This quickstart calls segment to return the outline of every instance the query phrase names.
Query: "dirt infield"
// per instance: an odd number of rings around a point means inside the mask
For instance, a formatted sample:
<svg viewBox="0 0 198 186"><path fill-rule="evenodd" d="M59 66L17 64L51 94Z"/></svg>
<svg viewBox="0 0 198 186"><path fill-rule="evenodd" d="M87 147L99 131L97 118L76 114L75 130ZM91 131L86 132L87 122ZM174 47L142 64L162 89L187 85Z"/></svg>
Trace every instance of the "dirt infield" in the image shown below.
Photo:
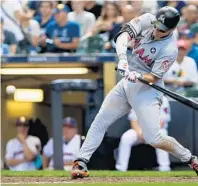
<svg viewBox="0 0 198 186"><path fill-rule="evenodd" d="M131 182L148 183L160 183L167 182L186 183L198 183L198 177L108 177L110 178L92 177L86 178L84 179L72 180L68 177L10 177L2 176L1 179L1 183L40 183L44 182L53 183L57 182L62 183L70 182L75 183L102 183L100 182L113 183Z"/></svg>

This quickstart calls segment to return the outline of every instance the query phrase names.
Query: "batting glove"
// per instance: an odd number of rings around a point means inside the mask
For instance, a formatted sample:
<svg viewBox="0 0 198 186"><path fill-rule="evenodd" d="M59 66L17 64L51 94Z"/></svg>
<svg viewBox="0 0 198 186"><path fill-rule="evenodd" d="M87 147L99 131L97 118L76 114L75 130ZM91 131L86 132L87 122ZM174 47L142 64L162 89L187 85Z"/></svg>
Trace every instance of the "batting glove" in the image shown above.
<svg viewBox="0 0 198 186"><path fill-rule="evenodd" d="M142 74L138 72L134 71L130 71L132 72L127 72L129 73L125 75L126 79L134 83L137 83L135 82L139 79L138 78L142 77Z"/></svg>
<svg viewBox="0 0 198 186"><path fill-rule="evenodd" d="M120 60L118 64L117 70L122 76L126 76L124 75L128 74L128 64L127 60L122 60L124 59Z"/></svg>

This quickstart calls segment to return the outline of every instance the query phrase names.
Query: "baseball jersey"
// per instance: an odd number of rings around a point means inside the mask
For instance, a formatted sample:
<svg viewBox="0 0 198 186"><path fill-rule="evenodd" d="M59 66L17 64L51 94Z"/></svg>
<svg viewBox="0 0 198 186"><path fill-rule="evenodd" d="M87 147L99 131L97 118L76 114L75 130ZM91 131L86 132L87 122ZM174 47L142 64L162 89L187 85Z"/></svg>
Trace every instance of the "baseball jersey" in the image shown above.
<svg viewBox="0 0 198 186"><path fill-rule="evenodd" d="M53 22L47 26L46 30L46 34L48 38L53 39L57 38L62 42L67 43L71 43L73 38L79 38L80 36L80 28L78 23L73 21L68 21L65 26L60 27L57 23L58 22ZM48 52L69 52L69 50L67 50L55 47L55 45L50 44L52 45L48 45Z"/></svg>
<svg viewBox="0 0 198 186"><path fill-rule="evenodd" d="M16 138L9 140L6 147L6 152L5 159L9 160L10 159L24 159L25 157L23 149L23 146L21 142ZM40 153L41 147L41 143L39 138L34 136L29 136L26 138L26 142L27 144L29 149L36 155ZM36 170L36 167L34 161L30 161L32 162L25 162L13 167L10 166L9 169L15 171L35 170Z"/></svg>
<svg viewBox="0 0 198 186"><path fill-rule="evenodd" d="M176 60L178 53L177 45L175 36L173 33L159 40L154 40L153 33L155 29L154 24L156 20L156 17L150 13L146 13L139 17L131 20L127 25L127 33L134 38L134 42L132 48L132 54L128 60L129 66L129 71L137 71L143 73L141 74L147 73L151 73L161 79L168 70L175 60ZM156 83L163 85L162 80L160 80Z"/></svg>
<svg viewBox="0 0 198 186"><path fill-rule="evenodd" d="M81 143L81 138L79 134L77 134L67 143L66 144L63 140L63 160L64 164L68 162L74 161L80 149ZM53 168L54 163L53 160L53 153L54 155L53 146L53 139L51 138L46 145L45 145L43 149L43 153L44 153L46 157L50 158L49 168Z"/></svg>
<svg viewBox="0 0 198 186"><path fill-rule="evenodd" d="M161 121L163 121L165 123L164 128L168 128L168 122L172 121L171 120L170 107L170 105L168 99L164 96L163 95L162 104L160 108L160 117ZM128 115L128 119L131 121L136 121L138 120L135 112L132 108Z"/></svg>

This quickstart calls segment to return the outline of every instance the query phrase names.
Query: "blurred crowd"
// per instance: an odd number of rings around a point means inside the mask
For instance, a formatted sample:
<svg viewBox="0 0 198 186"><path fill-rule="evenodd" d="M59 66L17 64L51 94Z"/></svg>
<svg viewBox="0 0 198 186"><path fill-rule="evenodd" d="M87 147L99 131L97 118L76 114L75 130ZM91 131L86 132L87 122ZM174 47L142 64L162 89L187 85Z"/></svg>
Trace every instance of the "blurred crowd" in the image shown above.
<svg viewBox="0 0 198 186"><path fill-rule="evenodd" d="M31 54L49 52L53 53L72 52L96 52L115 52L113 40L114 37L124 23L128 22L135 17L139 16L144 13L149 12L155 14L159 8L167 5L172 6L179 10L181 16L181 20L178 26L177 33L178 40L179 39L187 40L188 55L196 60L198 64L197 48L198 18L198 6L196 1L161 1L153 0L148 2L144 0L136 1L69 1L65 0L61 1L36 1L30 0L22 1L20 0L16 1L2 0L1 5L1 10L2 14L1 21L1 34L1 43L3 43L1 49L3 54L13 54L17 53L22 54L26 53Z"/></svg>

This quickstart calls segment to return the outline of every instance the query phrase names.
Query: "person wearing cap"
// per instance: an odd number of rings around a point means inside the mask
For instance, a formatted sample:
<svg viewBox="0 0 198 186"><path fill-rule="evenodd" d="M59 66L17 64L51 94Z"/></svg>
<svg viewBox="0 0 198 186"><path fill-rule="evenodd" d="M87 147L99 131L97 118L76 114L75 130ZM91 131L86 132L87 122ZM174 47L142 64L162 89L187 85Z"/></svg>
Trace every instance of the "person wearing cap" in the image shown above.
<svg viewBox="0 0 198 186"><path fill-rule="evenodd" d="M79 43L80 31L80 27L78 23L73 21L68 21L68 14L69 10L67 6L63 4L58 4L55 9L55 16L54 14L55 20L56 21L50 24L46 27L46 34L43 38L42 36L41 43L44 45L48 44L47 45L47 50L46 52L58 53L69 52L74 52L77 48Z"/></svg>
<svg viewBox="0 0 198 186"><path fill-rule="evenodd" d="M192 31L190 32L194 34L192 47L191 48L189 52L188 51L188 56L194 59L196 63L197 67L198 70L198 23L192 25L190 30Z"/></svg>
<svg viewBox="0 0 198 186"><path fill-rule="evenodd" d="M63 145L63 155L64 169L66 170L70 170L73 162L76 157L77 153L78 154L81 144L81 137L78 133L77 135L78 130L77 127L78 125L76 119L75 119L71 117L67 117L65 118L64 118L62 123L63 129L63 141L62 139ZM44 147L43 150L43 169L53 169L54 164L53 157L54 152L53 151L53 139L52 137Z"/></svg>
<svg viewBox="0 0 198 186"><path fill-rule="evenodd" d="M177 43L179 51L179 53L177 59L170 68L166 75L165 74L164 81L165 83L167 88L173 91L178 91L176 92L181 93L185 90L185 86L186 87L194 86L197 82L198 84L198 79L196 63L191 57L186 56L189 48L189 45L187 41L185 40L179 40Z"/></svg>
<svg viewBox="0 0 198 186"><path fill-rule="evenodd" d="M36 170L37 168L35 162L37 155L39 155L41 148L41 143L38 137L28 135L28 132L29 126L27 118L26 118L22 116L17 119L16 123L17 135L16 137L8 141L6 148L6 150L5 161L10 170L17 171Z"/></svg>
<svg viewBox="0 0 198 186"><path fill-rule="evenodd" d="M16 54L17 48L17 41L15 36L13 32L12 34L12 32L5 29L4 28L4 20L5 19L1 18L0 27L0 33L2 34L2 38L1 39L3 40L2 43L8 45L8 49L10 54Z"/></svg>

